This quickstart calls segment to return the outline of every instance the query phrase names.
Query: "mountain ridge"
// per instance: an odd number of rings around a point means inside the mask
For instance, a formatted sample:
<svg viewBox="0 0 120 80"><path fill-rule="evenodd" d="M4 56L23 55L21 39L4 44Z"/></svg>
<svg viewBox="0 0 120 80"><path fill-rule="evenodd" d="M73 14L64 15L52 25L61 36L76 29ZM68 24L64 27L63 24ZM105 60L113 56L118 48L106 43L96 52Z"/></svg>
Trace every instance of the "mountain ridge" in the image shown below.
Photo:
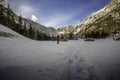
<svg viewBox="0 0 120 80"><path fill-rule="evenodd" d="M0 22L1 24L6 26L23 35L32 39L38 39L36 40L46 39L44 40L48 39L52 39L51 38L56 36L57 32L56 33L56 29L52 28L49 28L39 23L38 23L26 18L23 18L22 15L19 16L14 13L10 7L8 3L8 5L6 8L5 1L6 0L1 0L0 3L0 15L1 13L0 18L1 18Z"/></svg>
<svg viewBox="0 0 120 80"><path fill-rule="evenodd" d="M91 15L84 19L80 24L76 25L70 34L73 34L77 36L86 37L99 38L103 38L108 37L112 35L112 33L115 33L120 32L120 26L119 28L120 22L120 0L112 0L109 4L104 7Z"/></svg>

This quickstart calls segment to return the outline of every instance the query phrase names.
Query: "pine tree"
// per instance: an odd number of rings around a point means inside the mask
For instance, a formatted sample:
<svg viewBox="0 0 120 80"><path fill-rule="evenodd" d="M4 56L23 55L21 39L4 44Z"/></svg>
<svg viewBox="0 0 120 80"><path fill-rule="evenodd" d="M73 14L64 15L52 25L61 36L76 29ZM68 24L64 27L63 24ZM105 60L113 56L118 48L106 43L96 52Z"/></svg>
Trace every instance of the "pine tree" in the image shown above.
<svg viewBox="0 0 120 80"><path fill-rule="evenodd" d="M34 34L34 39L37 40L37 30L35 28L34 32L35 36Z"/></svg>
<svg viewBox="0 0 120 80"><path fill-rule="evenodd" d="M23 22L22 24L22 18L21 13L18 20L20 25L22 26Z"/></svg>
<svg viewBox="0 0 120 80"><path fill-rule="evenodd" d="M73 35L72 31L69 35L69 39L72 39Z"/></svg>
<svg viewBox="0 0 120 80"><path fill-rule="evenodd" d="M35 30L33 29L31 24L30 23L29 34L29 38L34 39L35 34Z"/></svg>
<svg viewBox="0 0 120 80"><path fill-rule="evenodd" d="M15 22L14 15L11 15L10 25L12 30L16 31L16 26L15 28L16 23Z"/></svg>
<svg viewBox="0 0 120 80"><path fill-rule="evenodd" d="M4 12L3 8L2 4L1 6L0 4L0 23L3 24L4 24L4 15L3 10Z"/></svg>
<svg viewBox="0 0 120 80"><path fill-rule="evenodd" d="M8 3L7 15L6 18L6 26L10 27L11 29L10 25L11 27L10 23L11 23L10 17L11 17L10 7Z"/></svg>
<svg viewBox="0 0 120 80"><path fill-rule="evenodd" d="M24 32L23 35L27 37L27 31L26 26L26 22L24 22L24 30L23 28Z"/></svg>
<svg viewBox="0 0 120 80"><path fill-rule="evenodd" d="M37 40L42 40L41 37L41 33L37 31Z"/></svg>

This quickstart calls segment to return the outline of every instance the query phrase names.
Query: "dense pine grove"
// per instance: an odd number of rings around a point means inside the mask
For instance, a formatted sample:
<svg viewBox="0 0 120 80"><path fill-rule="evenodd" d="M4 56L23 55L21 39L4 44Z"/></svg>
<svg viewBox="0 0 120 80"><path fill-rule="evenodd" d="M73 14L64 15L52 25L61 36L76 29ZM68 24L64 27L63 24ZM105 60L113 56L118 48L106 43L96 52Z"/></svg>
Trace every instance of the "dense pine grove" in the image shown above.
<svg viewBox="0 0 120 80"><path fill-rule="evenodd" d="M45 33L38 31L40 30L36 30L34 26L33 28L33 26L30 22L28 27L26 24L26 22L23 23L23 20L22 15L18 16L18 21L15 20L15 16L13 16L17 14L14 14L14 13L11 9L8 3L8 8L6 8L2 5L0 5L0 24L4 25L19 33L20 33L20 34L32 39L37 40L52 40L56 38L52 37L51 37L44 32Z"/></svg>

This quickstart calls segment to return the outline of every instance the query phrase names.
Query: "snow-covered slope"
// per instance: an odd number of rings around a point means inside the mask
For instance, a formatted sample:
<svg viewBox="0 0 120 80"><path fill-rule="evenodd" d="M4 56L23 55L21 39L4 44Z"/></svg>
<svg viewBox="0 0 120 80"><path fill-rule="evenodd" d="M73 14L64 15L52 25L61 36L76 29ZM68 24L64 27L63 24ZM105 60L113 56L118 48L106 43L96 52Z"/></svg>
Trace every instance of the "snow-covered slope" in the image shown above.
<svg viewBox="0 0 120 80"><path fill-rule="evenodd" d="M119 55L120 49L120 44L119 40L118 42L108 39L101 40L97 40L94 42L85 42L82 40L74 41L62 42L61 41L59 45L54 41L34 41L29 39L19 38L21 39L18 38L22 36L5 27L0 25L0 31L3 31L11 34L19 36L15 38L10 39L1 37L0 40L0 80L120 80L119 73L120 75L120 53Z"/></svg>
<svg viewBox="0 0 120 80"><path fill-rule="evenodd" d="M24 17L23 21L28 23L32 24L33 28L37 28L35 29L43 33L47 33L45 34L52 36L50 35L56 36L57 32L55 28L52 29L41 24L36 22L30 21L32 20L26 19Z"/></svg>
<svg viewBox="0 0 120 80"><path fill-rule="evenodd" d="M98 31L100 34L100 30L104 32L105 30L105 33L110 34L111 34L111 32L120 30L117 28L119 28L118 25L120 22L120 0L112 0L111 2L102 9L92 14L84 20L82 21L84 22L82 22L76 26L76 29L74 31L76 32L85 35L83 34L90 33L91 31L93 32ZM115 27L116 25L116 29Z"/></svg>
<svg viewBox="0 0 120 80"><path fill-rule="evenodd" d="M57 30L59 34L68 34L72 32L73 32L74 28L74 26L69 25L61 28L57 28L59 29Z"/></svg>
<svg viewBox="0 0 120 80"><path fill-rule="evenodd" d="M16 38L27 39L27 38L23 36L12 30L7 27L0 24L0 37L5 37L12 38Z"/></svg>

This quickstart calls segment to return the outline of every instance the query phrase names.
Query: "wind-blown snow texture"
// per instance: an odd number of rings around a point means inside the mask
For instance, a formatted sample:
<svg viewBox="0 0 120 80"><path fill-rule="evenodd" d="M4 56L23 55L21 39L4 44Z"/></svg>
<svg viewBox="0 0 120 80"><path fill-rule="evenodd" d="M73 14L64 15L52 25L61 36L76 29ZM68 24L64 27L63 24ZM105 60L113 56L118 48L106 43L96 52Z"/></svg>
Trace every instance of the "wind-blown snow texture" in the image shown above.
<svg viewBox="0 0 120 80"><path fill-rule="evenodd" d="M18 36L13 38L5 37L0 37L0 80L120 80L119 73L120 75L120 42L107 39L96 40L95 42L85 42L82 40L74 41L62 42L61 41L59 45L54 41L35 41L28 39L27 39L20 35L5 27L1 25L0 26L0 31L9 33L15 35L17 35Z"/></svg>

